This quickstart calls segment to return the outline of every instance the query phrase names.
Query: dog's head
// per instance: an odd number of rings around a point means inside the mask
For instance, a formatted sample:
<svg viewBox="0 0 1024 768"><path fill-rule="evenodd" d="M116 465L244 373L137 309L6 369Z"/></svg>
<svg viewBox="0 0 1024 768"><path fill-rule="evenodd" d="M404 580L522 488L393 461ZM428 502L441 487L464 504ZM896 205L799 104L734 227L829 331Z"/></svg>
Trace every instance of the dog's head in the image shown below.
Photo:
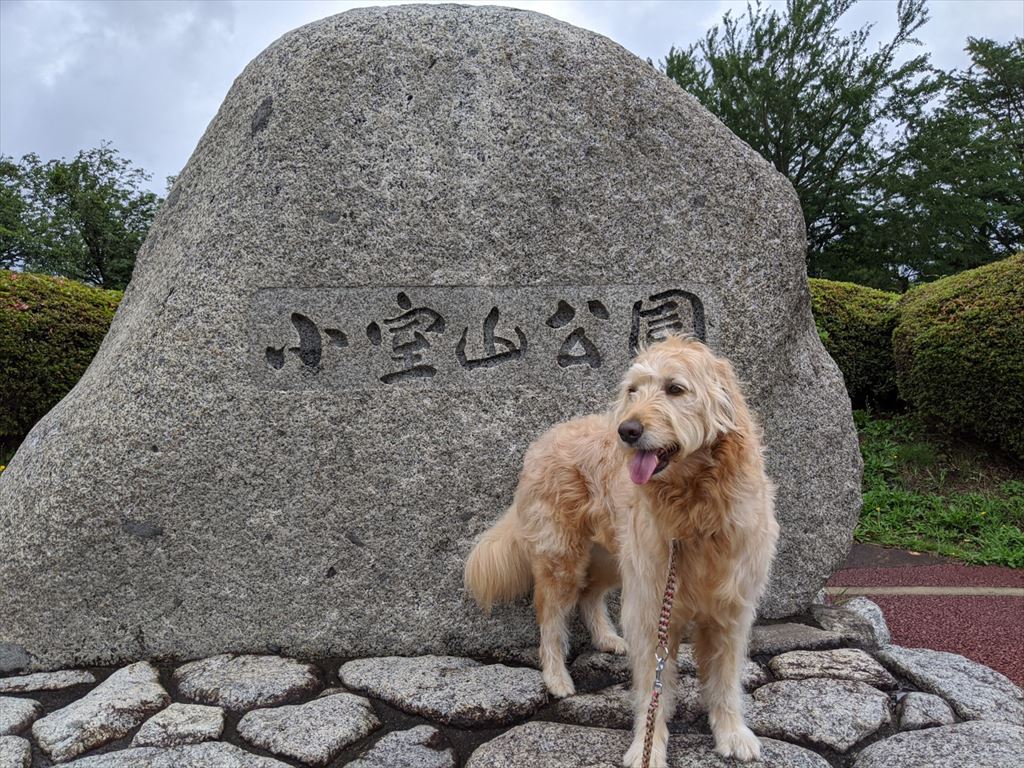
<svg viewBox="0 0 1024 768"><path fill-rule="evenodd" d="M673 336L645 348L639 353L625 375L615 413L621 445L626 452L630 478L640 486L655 477L673 462L713 443L723 435L736 431L745 411L736 376L728 362L715 356L703 343L691 338Z"/></svg>

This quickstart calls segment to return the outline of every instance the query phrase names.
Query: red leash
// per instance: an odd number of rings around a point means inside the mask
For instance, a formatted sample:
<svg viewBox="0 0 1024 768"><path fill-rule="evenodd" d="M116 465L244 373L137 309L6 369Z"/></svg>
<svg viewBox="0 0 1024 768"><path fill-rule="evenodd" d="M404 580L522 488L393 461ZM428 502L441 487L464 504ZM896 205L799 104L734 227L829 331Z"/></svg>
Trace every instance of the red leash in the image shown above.
<svg viewBox="0 0 1024 768"><path fill-rule="evenodd" d="M677 557L678 549L677 542L673 538L671 545L668 576L658 624L658 644L655 654L655 676L649 709L647 714L646 729L642 762L643 768L649 768L656 715L659 706L660 694L663 686L662 675L669 658L668 635L674 598L677 586Z"/></svg>

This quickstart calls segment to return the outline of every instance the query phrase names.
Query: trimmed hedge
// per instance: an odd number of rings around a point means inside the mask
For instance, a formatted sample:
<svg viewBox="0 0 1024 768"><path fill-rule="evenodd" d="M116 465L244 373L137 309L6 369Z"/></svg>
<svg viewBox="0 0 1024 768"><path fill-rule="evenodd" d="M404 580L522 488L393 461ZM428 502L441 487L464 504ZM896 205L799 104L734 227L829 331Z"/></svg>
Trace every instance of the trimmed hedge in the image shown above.
<svg viewBox="0 0 1024 768"><path fill-rule="evenodd" d="M813 278L809 280L813 314L818 331L827 350L842 372L854 408L862 408L866 406L887 407L894 405L898 399L895 368L892 349L892 334L896 324L899 295L850 283Z"/></svg>
<svg viewBox="0 0 1024 768"><path fill-rule="evenodd" d="M94 288L68 279L0 270L0 440L13 437L17 441L74 386L90 363L109 327L123 292Z"/></svg>
<svg viewBox="0 0 1024 768"><path fill-rule="evenodd" d="M1024 459L1024 252L1013 257L912 289L901 299L899 321L893 336L899 393L925 416L951 430L967 432L995 444Z"/></svg>

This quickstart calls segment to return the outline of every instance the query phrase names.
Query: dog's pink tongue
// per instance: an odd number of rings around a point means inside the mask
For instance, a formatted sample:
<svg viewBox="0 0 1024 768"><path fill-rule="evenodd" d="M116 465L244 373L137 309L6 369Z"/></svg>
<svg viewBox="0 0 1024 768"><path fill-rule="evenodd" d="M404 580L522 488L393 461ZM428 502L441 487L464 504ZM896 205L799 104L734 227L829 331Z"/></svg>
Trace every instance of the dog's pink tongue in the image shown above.
<svg viewBox="0 0 1024 768"><path fill-rule="evenodd" d="M629 471L631 479L635 484L642 485L649 481L657 466L658 462L658 457L656 452L652 451L636 451L630 462Z"/></svg>

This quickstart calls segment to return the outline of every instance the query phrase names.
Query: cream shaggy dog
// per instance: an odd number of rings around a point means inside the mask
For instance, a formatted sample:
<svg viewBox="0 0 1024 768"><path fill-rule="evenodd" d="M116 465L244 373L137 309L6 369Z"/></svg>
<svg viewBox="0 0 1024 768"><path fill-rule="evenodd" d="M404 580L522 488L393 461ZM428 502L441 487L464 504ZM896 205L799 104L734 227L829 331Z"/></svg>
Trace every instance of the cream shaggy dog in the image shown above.
<svg viewBox="0 0 1024 768"><path fill-rule="evenodd" d="M607 414L588 416L553 427L528 449L511 508L476 544L467 561L464 576L467 589L485 609L525 593L533 583L544 679L553 696L570 696L575 689L565 664L567 618L577 603L597 649L620 653L628 646L632 667L636 718L633 742L623 760L625 766L641 766L647 712L653 686L658 624L672 539L678 541L678 582L669 629L668 655L674 659L685 630L690 632L717 753L747 762L760 756L760 743L742 720L740 677L757 603L765 587L778 536L773 504L774 488L765 473L759 428L750 414L731 366L695 339L672 337L642 350L627 371L618 400ZM650 764L655 768L667 766L667 715L675 709L676 669L671 663L665 669ZM621 583L624 641L615 631L605 606L605 593Z"/></svg>

